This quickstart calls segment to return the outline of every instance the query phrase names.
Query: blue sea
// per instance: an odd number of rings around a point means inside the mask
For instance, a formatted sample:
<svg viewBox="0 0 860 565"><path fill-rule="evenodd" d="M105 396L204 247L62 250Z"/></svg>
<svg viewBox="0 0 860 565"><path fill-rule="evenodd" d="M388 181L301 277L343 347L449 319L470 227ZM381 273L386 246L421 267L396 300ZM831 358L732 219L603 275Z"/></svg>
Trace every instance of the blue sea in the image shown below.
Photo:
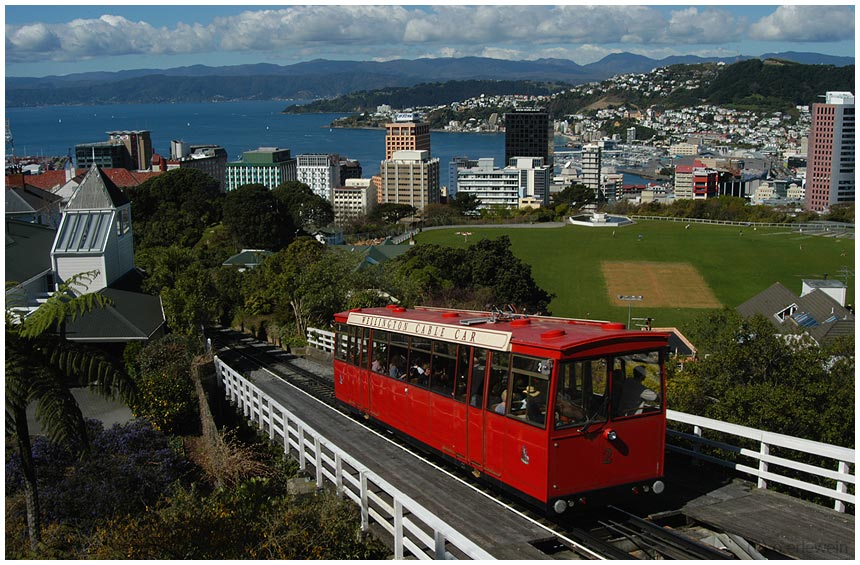
<svg viewBox="0 0 860 565"><path fill-rule="evenodd" d="M182 140L192 144L218 144L226 149L230 161L238 160L243 152L263 146L274 146L290 149L293 155L308 153L335 153L360 161L365 178L376 174L385 155L384 130L373 130L328 128L331 121L343 114L282 114L282 109L295 102L281 101L239 101L215 103L140 104L22 108L6 108L6 115L14 138L15 154L46 156L74 154L74 145L107 140L106 132L125 130L150 130L154 152L168 157L171 140ZM455 156L494 157L497 166L501 166L504 158L504 135L431 132L431 155L440 159L440 172L443 184L447 184L449 160Z"/></svg>

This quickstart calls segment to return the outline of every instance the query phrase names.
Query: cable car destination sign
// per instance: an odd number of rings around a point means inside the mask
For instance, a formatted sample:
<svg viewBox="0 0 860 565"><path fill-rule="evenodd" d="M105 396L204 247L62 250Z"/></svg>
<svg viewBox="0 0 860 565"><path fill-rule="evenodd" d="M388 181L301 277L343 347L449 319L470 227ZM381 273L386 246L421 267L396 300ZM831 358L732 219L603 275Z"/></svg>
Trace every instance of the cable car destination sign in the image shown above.
<svg viewBox="0 0 860 565"><path fill-rule="evenodd" d="M348 324L358 326L384 330L419 337L423 337L504 351L510 351L511 332L442 324L423 321L408 320L390 317L351 312L348 318Z"/></svg>

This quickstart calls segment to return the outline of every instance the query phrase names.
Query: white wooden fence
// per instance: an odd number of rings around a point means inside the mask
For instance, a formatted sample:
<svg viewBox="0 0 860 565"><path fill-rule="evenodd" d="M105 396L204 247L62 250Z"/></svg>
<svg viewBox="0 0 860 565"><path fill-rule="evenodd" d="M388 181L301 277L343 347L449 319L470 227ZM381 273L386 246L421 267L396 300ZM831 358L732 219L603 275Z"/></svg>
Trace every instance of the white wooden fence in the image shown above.
<svg viewBox="0 0 860 565"><path fill-rule="evenodd" d="M855 505L855 495L848 492L848 486L857 484L852 468L855 464L855 450L710 419L667 409L667 420L693 426L693 434L667 429L667 449L711 462L756 477L759 488L768 488L768 482L778 483L834 499L834 509L844 513L846 503ZM809 454L832 461L836 470L803 463L786 457L770 455L771 448L778 448L796 453ZM730 435L758 442L758 450L747 449L730 444L705 438L704 434L706 430ZM835 481L835 488L829 488L780 474L774 467L789 469L816 477L821 477ZM704 445L752 459L753 466L701 453L699 448ZM679 438L693 442L693 450L668 443L670 438Z"/></svg>
<svg viewBox="0 0 860 565"><path fill-rule="evenodd" d="M317 488L322 488L325 480L331 481L339 495L345 495L361 507L361 530L368 531L371 519L393 536L395 559L403 559L405 550L420 559L451 559L466 558L486 560L495 558L369 469L294 415L240 374L215 356L216 374L226 396L251 421L272 440L282 444L285 452L297 458L301 470L306 471L309 464L313 469Z"/></svg>
<svg viewBox="0 0 860 565"><path fill-rule="evenodd" d="M690 224L703 224L722 225L742 227L766 227L785 228L795 230L820 231L845 232L853 232L856 225L846 223L827 221L804 223L753 222L710 219L704 218L690 218L666 216L638 215L631 215L630 218L636 220L647 220L673 222L680 222Z"/></svg>
<svg viewBox="0 0 860 565"><path fill-rule="evenodd" d="M852 470L855 464L855 450L723 422L667 409L667 421L693 425L692 435L668 428L667 449L731 468L736 471L748 474L757 478L758 487L766 489L769 481L786 485L833 499L835 511L844 512L846 503L855 505L855 495L848 492L848 486L857 484ZM770 454L771 447L790 449L794 453L810 454L833 460L835 470L815 466ZM703 436L706 429L760 442L758 451L708 439ZM334 332L310 328L308 332L308 340L313 346L328 352L333 352ZM773 467L780 467L836 481L833 489L779 474ZM751 466L701 453L699 449L703 444L756 460ZM679 438L694 441L695 449L689 449L668 443L671 438Z"/></svg>
<svg viewBox="0 0 860 565"><path fill-rule="evenodd" d="M307 337L308 345L316 349L330 353L334 353L334 344L335 334L331 331L314 328L307 328Z"/></svg>

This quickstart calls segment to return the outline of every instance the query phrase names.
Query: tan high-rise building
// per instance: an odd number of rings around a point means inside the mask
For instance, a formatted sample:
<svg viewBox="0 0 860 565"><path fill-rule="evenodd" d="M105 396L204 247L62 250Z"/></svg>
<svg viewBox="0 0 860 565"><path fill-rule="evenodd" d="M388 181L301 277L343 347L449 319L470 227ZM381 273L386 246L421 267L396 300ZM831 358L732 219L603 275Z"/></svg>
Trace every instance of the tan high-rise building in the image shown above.
<svg viewBox="0 0 860 565"><path fill-rule="evenodd" d="M412 150L423 150L430 151L430 129L429 124L421 122L409 121L397 121L393 123L386 124L386 160L391 159L395 151Z"/></svg>
<svg viewBox="0 0 860 565"><path fill-rule="evenodd" d="M439 159L430 159L428 150L421 151L400 151L393 153L392 158L381 162L379 198L380 203L393 203L410 205L421 211L430 203L436 203L440 202L439 165Z"/></svg>

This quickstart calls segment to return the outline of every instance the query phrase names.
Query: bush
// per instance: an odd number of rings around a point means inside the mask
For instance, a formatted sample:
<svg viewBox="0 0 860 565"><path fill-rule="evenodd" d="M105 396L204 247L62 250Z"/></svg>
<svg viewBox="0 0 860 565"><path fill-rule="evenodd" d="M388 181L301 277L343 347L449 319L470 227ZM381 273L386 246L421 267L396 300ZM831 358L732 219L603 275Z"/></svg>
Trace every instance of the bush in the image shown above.
<svg viewBox="0 0 860 565"><path fill-rule="evenodd" d="M137 357L135 381L140 391L139 399L132 408L136 416L142 417L148 420L154 428L168 434L189 434L198 432L200 424L198 414L197 398L191 379L191 363L193 355L199 348L193 339L173 336L167 336L159 340L151 343L144 348Z"/></svg>

